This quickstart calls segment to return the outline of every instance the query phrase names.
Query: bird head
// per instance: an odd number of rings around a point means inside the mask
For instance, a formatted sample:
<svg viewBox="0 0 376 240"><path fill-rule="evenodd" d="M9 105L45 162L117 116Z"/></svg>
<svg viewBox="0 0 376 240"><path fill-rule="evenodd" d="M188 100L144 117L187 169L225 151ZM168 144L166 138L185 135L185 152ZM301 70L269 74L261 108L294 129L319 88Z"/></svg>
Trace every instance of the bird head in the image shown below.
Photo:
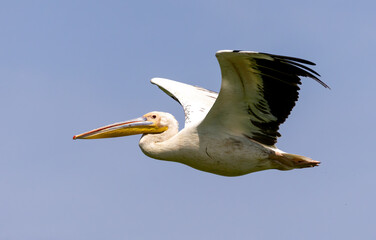
<svg viewBox="0 0 376 240"><path fill-rule="evenodd" d="M73 140L80 139L88 139L109 138L126 136L138 134L151 134L162 133L168 129L167 123L160 112L150 112L138 118L122 122L120 122L101 127L90 131L73 136Z"/></svg>

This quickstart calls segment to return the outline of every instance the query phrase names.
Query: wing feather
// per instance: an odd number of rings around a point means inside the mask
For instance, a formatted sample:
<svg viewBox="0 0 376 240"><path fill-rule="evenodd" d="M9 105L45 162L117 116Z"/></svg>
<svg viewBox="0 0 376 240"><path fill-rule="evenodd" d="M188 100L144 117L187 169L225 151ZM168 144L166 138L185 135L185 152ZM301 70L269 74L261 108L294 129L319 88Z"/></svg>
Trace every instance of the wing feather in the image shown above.
<svg viewBox="0 0 376 240"><path fill-rule="evenodd" d="M234 134L244 135L263 144L272 146L276 143L277 139L280 135L279 131L279 125L283 123L288 117L298 98L299 85L302 83L300 77L308 77L313 79L325 87L330 88L326 84L319 79L319 74L305 65L315 65L312 62L298 58L247 51L237 51L224 50L217 52L216 56L220 65L222 76L222 83L220 92L216 101L203 121L199 126L212 127Z"/></svg>
<svg viewBox="0 0 376 240"><path fill-rule="evenodd" d="M178 102L183 107L185 114L185 127L190 126L203 120L213 105L217 97L218 93L202 88L190 85L167 79L161 78L152 78L151 82L159 87L163 91L168 95Z"/></svg>

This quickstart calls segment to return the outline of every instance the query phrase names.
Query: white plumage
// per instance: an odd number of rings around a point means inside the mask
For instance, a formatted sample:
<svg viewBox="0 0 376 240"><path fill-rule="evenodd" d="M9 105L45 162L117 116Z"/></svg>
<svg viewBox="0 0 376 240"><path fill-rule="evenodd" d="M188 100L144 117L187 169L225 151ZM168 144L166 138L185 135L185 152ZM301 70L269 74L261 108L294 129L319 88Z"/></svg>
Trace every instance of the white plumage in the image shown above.
<svg viewBox="0 0 376 240"><path fill-rule="evenodd" d="M305 65L315 65L305 60L295 58L256 52L223 50L216 53L222 73L222 82L221 89L219 94L202 88L162 78L155 78L150 81L181 104L185 113L185 127L179 133L177 120L170 114L161 112L151 112L139 118L106 126L75 136L74 139L87 139L115 137L137 134L143 134L140 141L140 146L143 152L150 157L163 160L179 162L200 170L226 176L237 176L261 170L272 169L286 170L317 166L319 162L303 156L286 153L275 147L275 143L280 135L278 131L279 125L285 121L298 98L298 93L301 76L312 78L325 87L330 88L318 78L318 74Z"/></svg>

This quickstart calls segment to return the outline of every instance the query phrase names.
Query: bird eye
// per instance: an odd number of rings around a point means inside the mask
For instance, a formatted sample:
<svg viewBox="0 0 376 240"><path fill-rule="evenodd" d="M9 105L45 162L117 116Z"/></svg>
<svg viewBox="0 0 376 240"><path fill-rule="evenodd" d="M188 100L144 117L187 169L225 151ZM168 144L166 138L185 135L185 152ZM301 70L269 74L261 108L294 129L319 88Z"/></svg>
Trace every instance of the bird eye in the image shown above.
<svg viewBox="0 0 376 240"><path fill-rule="evenodd" d="M150 116L153 118L151 119L156 119L157 116L155 115Z"/></svg>

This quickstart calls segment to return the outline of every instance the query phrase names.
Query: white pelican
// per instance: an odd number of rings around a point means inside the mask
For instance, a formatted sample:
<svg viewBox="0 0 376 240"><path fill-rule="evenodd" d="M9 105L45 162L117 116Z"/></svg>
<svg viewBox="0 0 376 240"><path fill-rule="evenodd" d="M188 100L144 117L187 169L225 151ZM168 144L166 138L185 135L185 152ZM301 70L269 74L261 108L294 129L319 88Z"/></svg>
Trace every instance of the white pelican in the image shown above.
<svg viewBox="0 0 376 240"><path fill-rule="evenodd" d="M279 127L287 118L298 99L298 93L301 76L312 78L325 87L330 88L325 83L318 79L319 74L306 66L315 64L306 60L290 57L269 54L249 51L229 50L223 50L216 53L222 75L222 82L219 94L202 88L162 78L154 78L150 81L181 104L185 113L185 127L179 133L177 120L170 113L160 112L150 112L139 118L109 125L74 136L73 139L92 139L118 137L139 134L143 134L140 140L139 145L144 154L152 158L183 163L196 169L224 176L238 176L258 171L269 169L287 170L317 166L321 162L302 156L283 152L274 145L280 135L278 131Z"/></svg>

